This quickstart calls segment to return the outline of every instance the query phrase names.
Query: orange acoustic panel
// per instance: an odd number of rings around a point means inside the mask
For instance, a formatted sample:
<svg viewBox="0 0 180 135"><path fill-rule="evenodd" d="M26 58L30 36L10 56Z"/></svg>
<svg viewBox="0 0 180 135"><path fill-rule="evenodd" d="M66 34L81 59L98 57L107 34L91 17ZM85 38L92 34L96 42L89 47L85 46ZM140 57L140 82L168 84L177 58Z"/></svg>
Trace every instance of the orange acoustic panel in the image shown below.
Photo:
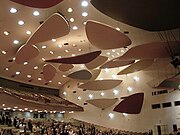
<svg viewBox="0 0 180 135"><path fill-rule="evenodd" d="M93 21L87 21L86 26L86 34L88 39L92 45L99 49L105 50L108 49L112 49L119 48L127 46L131 44L131 41L129 37L113 28L107 25L103 24L99 22Z"/></svg>
<svg viewBox="0 0 180 135"><path fill-rule="evenodd" d="M89 62L93 60L101 54L101 51L94 51L96 52L92 52L76 56L72 57L61 58L57 59L46 60L46 62L57 63L72 64L84 64Z"/></svg>
<svg viewBox="0 0 180 135"><path fill-rule="evenodd" d="M99 108L104 109L105 109L112 106L113 105L118 101L118 98L110 99L104 98L102 99L98 99L86 100L86 102L91 104Z"/></svg>
<svg viewBox="0 0 180 135"><path fill-rule="evenodd" d="M119 85L122 81L123 80L97 80L93 81L88 81L88 82L83 84L79 86L78 87L82 89L85 89L95 91L109 90L114 88Z"/></svg>
<svg viewBox="0 0 180 135"><path fill-rule="evenodd" d="M83 80L87 80L91 79L92 75L89 71L85 70L79 70L81 71L77 71L72 73L67 76L72 79Z"/></svg>
<svg viewBox="0 0 180 135"><path fill-rule="evenodd" d="M90 62L85 64L88 69L92 69L96 68L101 65L108 60L108 58L104 56L98 56L98 57Z"/></svg>
<svg viewBox="0 0 180 135"><path fill-rule="evenodd" d="M114 111L122 113L135 114L139 114L141 110L143 104L144 98L144 93L138 93L134 94L124 98L125 99L121 101L113 110Z"/></svg>
<svg viewBox="0 0 180 135"><path fill-rule="evenodd" d="M10 0L19 4L23 4L22 5L31 7L36 8L49 8L56 5L64 0Z"/></svg>
<svg viewBox="0 0 180 135"><path fill-rule="evenodd" d="M133 26L136 27L150 31L160 31L173 29L178 28L180 27L180 19L178 16L177 18L177 13L180 13L180 7L179 9L180 1L178 0L152 0L148 1L140 0L90 0L91 4L97 9L106 15L116 20Z"/></svg>
<svg viewBox="0 0 180 135"><path fill-rule="evenodd" d="M157 87L154 88L156 89L161 89L174 90L178 89L180 85L180 75L178 76L177 76L170 78L166 79L160 83Z"/></svg>
<svg viewBox="0 0 180 135"><path fill-rule="evenodd" d="M168 41L170 42L156 42L148 43L136 46L131 48L122 56L117 59L124 60L130 60L147 59L164 58L171 57L171 56L180 55L180 50L179 46L180 42L172 41Z"/></svg>
<svg viewBox="0 0 180 135"><path fill-rule="evenodd" d="M36 57L39 55L39 49L34 45L29 46L27 45L22 45L18 50L15 57L15 62L18 64L24 64L22 63L27 62Z"/></svg>
<svg viewBox="0 0 180 135"><path fill-rule="evenodd" d="M153 64L154 60L141 60L129 66L118 73L117 75L121 75L133 73L138 71L143 70L147 68Z"/></svg>
<svg viewBox="0 0 180 135"><path fill-rule="evenodd" d="M26 44L30 45L33 44L42 42L47 41L49 40L58 38L64 36L68 34L70 30L69 25L65 18L61 15L57 13L55 13L53 14L44 21L37 29L28 40Z"/></svg>
<svg viewBox="0 0 180 135"><path fill-rule="evenodd" d="M63 72L65 72L71 70L74 66L71 64L62 64L59 66L59 70Z"/></svg>
<svg viewBox="0 0 180 135"><path fill-rule="evenodd" d="M114 68L128 65L132 64L136 61L134 60L118 60L117 58L112 60L111 60L105 63L101 66L100 67L101 69L110 68Z"/></svg>
<svg viewBox="0 0 180 135"><path fill-rule="evenodd" d="M45 64L43 67L43 76L46 82L47 81L48 82L53 79L56 73L56 71L55 67L49 64Z"/></svg>

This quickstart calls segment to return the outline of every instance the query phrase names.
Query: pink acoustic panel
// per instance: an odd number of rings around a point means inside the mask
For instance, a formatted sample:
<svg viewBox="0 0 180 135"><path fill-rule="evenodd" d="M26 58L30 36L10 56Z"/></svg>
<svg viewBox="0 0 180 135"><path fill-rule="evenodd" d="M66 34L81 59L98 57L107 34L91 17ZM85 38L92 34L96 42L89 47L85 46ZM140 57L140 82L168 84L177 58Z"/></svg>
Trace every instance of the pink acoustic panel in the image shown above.
<svg viewBox="0 0 180 135"><path fill-rule="evenodd" d="M131 60L146 59L163 58L172 57L170 56L180 55L180 49L178 45L179 43L180 45L180 42L170 41L171 42L166 43L168 42L155 42L139 45L131 48L122 56L117 59L124 60Z"/></svg>
<svg viewBox="0 0 180 135"><path fill-rule="evenodd" d="M137 62L124 69L117 74L117 75L121 75L133 73L138 71L143 70L147 68L153 64L154 60L141 60Z"/></svg>
<svg viewBox="0 0 180 135"><path fill-rule="evenodd" d="M98 99L86 100L86 102L91 104L99 108L104 109L105 109L115 104L118 100L118 98L110 99L105 98L101 99Z"/></svg>
<svg viewBox="0 0 180 135"><path fill-rule="evenodd" d="M85 64L88 69L92 69L96 68L101 65L108 60L108 58L104 56L98 56L98 57L90 62Z"/></svg>
<svg viewBox="0 0 180 135"><path fill-rule="evenodd" d="M154 88L156 89L161 89L174 90L178 89L180 85L180 77L178 76L177 76L170 78L166 79L160 83L157 87Z"/></svg>
<svg viewBox="0 0 180 135"><path fill-rule="evenodd" d="M64 0L10 0L19 4L23 4L22 5L31 7L36 8L49 8L56 5Z"/></svg>
<svg viewBox="0 0 180 135"><path fill-rule="evenodd" d="M80 85L79 88L84 89L95 91L109 90L114 88L119 85L122 81L123 80L97 80L93 81L89 81L85 83Z"/></svg>
<svg viewBox="0 0 180 135"><path fill-rule="evenodd" d="M144 98L144 93L137 93L132 95L131 95L125 98L123 98L125 99L121 101L113 110L114 111L122 113L135 114L139 114L141 110L143 104Z"/></svg>
<svg viewBox="0 0 180 135"><path fill-rule="evenodd" d="M119 48L127 46L131 44L131 41L128 36L127 36L113 28L107 25L103 24L99 22L93 21L87 21L86 26L86 31L87 37L91 44L97 48L100 49L104 50L108 49L112 49Z"/></svg>
<svg viewBox="0 0 180 135"><path fill-rule="evenodd" d="M48 82L53 79L56 73L56 71L55 67L49 64L45 64L43 67L43 76L46 82Z"/></svg>
<svg viewBox="0 0 180 135"><path fill-rule="evenodd" d="M39 55L39 49L34 45L29 46L27 45L22 45L18 50L15 57L16 58L15 61L17 64L24 64L22 63L27 62L36 57Z"/></svg>
<svg viewBox="0 0 180 135"><path fill-rule="evenodd" d="M57 13L55 13L53 14L44 21L37 29L28 40L26 44L30 45L33 44L46 41L53 39L54 39L67 35L69 32L70 31L68 22L66 20L63 16Z"/></svg>
<svg viewBox="0 0 180 135"><path fill-rule="evenodd" d="M117 58L112 60L111 60L107 62L101 66L100 67L101 69L110 68L114 68L128 65L132 64L136 61L134 60L118 60Z"/></svg>
<svg viewBox="0 0 180 135"><path fill-rule="evenodd" d="M46 60L46 62L57 63L72 64L84 64L89 62L93 60L101 54L101 51L94 51L96 52L92 52L85 54L80 55L73 57L62 58L56 59Z"/></svg>
<svg viewBox="0 0 180 135"><path fill-rule="evenodd" d="M81 71L77 71L72 73L67 76L72 79L83 80L87 80L91 79L92 75L89 71L85 70L79 70Z"/></svg>
<svg viewBox="0 0 180 135"><path fill-rule="evenodd" d="M63 72L65 72L71 70L74 66L71 64L63 64L59 65L59 70Z"/></svg>
<svg viewBox="0 0 180 135"><path fill-rule="evenodd" d="M167 0L152 0L148 1L140 0L90 0L91 4L100 11L106 15L116 20L136 27L147 30L152 31L157 31L168 30L180 27L180 19L178 16L177 18L177 13L180 13L180 7L179 9L180 1L178 0L171 0L173 1Z"/></svg>

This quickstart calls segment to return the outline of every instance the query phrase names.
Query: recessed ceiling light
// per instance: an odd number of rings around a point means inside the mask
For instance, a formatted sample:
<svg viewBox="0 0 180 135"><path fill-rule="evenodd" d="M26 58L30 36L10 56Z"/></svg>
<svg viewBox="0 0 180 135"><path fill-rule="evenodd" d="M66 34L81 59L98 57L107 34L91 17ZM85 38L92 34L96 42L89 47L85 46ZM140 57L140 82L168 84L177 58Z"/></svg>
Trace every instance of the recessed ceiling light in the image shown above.
<svg viewBox="0 0 180 135"><path fill-rule="evenodd" d="M105 95L104 92L100 92L102 93L99 95L104 96Z"/></svg>
<svg viewBox="0 0 180 135"><path fill-rule="evenodd" d="M52 42L56 42L56 39L52 39Z"/></svg>
<svg viewBox="0 0 180 135"><path fill-rule="evenodd" d="M60 48L64 47L62 45L58 45L59 49Z"/></svg>
<svg viewBox="0 0 180 135"><path fill-rule="evenodd" d="M59 82L58 82L59 85L63 83Z"/></svg>
<svg viewBox="0 0 180 135"><path fill-rule="evenodd" d="M105 53L108 55L110 55L110 52Z"/></svg>
<svg viewBox="0 0 180 135"><path fill-rule="evenodd" d="M35 65L34 69L38 69L37 65L36 67Z"/></svg>
<svg viewBox="0 0 180 135"><path fill-rule="evenodd" d="M65 92L63 92L63 95L67 95L67 93Z"/></svg>
<svg viewBox="0 0 180 135"><path fill-rule="evenodd" d="M129 114L125 113L121 113L124 115L122 116L127 116Z"/></svg>
<svg viewBox="0 0 180 135"><path fill-rule="evenodd" d="M70 18L70 22L74 22L74 18Z"/></svg>
<svg viewBox="0 0 180 135"><path fill-rule="evenodd" d="M79 49L79 51L82 51L82 49Z"/></svg>
<svg viewBox="0 0 180 135"><path fill-rule="evenodd" d="M88 6L88 2L87 1L83 1L81 4L81 6L86 7Z"/></svg>
<svg viewBox="0 0 180 135"><path fill-rule="evenodd" d="M132 87L128 87L127 89L130 93L132 91Z"/></svg>
<svg viewBox="0 0 180 135"><path fill-rule="evenodd" d="M79 95L78 98L78 100L81 100L82 99Z"/></svg>
<svg viewBox="0 0 180 135"><path fill-rule="evenodd" d="M84 40L80 40L80 42L84 43L86 41Z"/></svg>
<svg viewBox="0 0 180 135"><path fill-rule="evenodd" d="M114 118L114 114L113 113L109 113L109 116L111 119Z"/></svg>
<svg viewBox="0 0 180 135"><path fill-rule="evenodd" d="M43 58L41 59L44 61L47 59Z"/></svg>
<svg viewBox="0 0 180 135"><path fill-rule="evenodd" d="M58 56L58 58L61 58L63 56Z"/></svg>
<svg viewBox="0 0 180 135"><path fill-rule="evenodd" d="M39 16L41 14L37 11L34 11L33 14L35 16Z"/></svg>
<svg viewBox="0 0 180 135"><path fill-rule="evenodd" d="M75 47L78 45L74 44L71 46Z"/></svg>
<svg viewBox="0 0 180 135"><path fill-rule="evenodd" d="M63 75L64 79L66 76L67 75Z"/></svg>
<svg viewBox="0 0 180 135"><path fill-rule="evenodd" d="M31 78L31 75L27 75L28 78Z"/></svg>
<svg viewBox="0 0 180 135"><path fill-rule="evenodd" d="M19 41L18 40L14 40L13 43L15 44L19 44Z"/></svg>
<svg viewBox="0 0 180 135"><path fill-rule="evenodd" d="M51 83L53 81L51 80L48 82Z"/></svg>
<svg viewBox="0 0 180 135"><path fill-rule="evenodd" d="M138 76L134 76L133 78L135 81L139 81L139 77Z"/></svg>
<svg viewBox="0 0 180 135"><path fill-rule="evenodd" d="M2 54L6 54L7 52L6 51L2 51Z"/></svg>
<svg viewBox="0 0 180 135"><path fill-rule="evenodd" d="M73 9L72 8L68 8L67 10L69 13L73 12Z"/></svg>
<svg viewBox="0 0 180 135"><path fill-rule="evenodd" d="M7 66L4 70L8 71L9 69Z"/></svg>
<svg viewBox="0 0 180 135"><path fill-rule="evenodd" d="M19 25L24 25L25 22L21 20L19 21L18 22Z"/></svg>
<svg viewBox="0 0 180 135"><path fill-rule="evenodd" d="M54 54L54 52L52 51L50 51L50 54Z"/></svg>
<svg viewBox="0 0 180 135"><path fill-rule="evenodd" d="M16 13L17 11L17 9L13 8L11 8L10 11L10 13Z"/></svg>
<svg viewBox="0 0 180 135"><path fill-rule="evenodd" d="M43 79L39 78L38 78L39 81Z"/></svg>
<svg viewBox="0 0 180 135"><path fill-rule="evenodd" d="M115 52L114 48L112 51L113 52Z"/></svg>
<svg viewBox="0 0 180 135"><path fill-rule="evenodd" d="M17 58L13 57L13 61L15 61L15 59Z"/></svg>
<svg viewBox="0 0 180 135"><path fill-rule="evenodd" d="M16 75L19 75L21 73L18 71L17 70Z"/></svg>
<svg viewBox="0 0 180 135"><path fill-rule="evenodd" d="M26 31L26 34L30 35L31 33L31 31Z"/></svg>
<svg viewBox="0 0 180 135"><path fill-rule="evenodd" d="M47 48L47 46L43 45L42 47L43 49Z"/></svg>
<svg viewBox="0 0 180 135"><path fill-rule="evenodd" d="M66 50L64 51L68 53L70 51Z"/></svg>
<svg viewBox="0 0 180 135"><path fill-rule="evenodd" d="M120 31L120 28L116 27L116 30L119 31Z"/></svg>
<svg viewBox="0 0 180 135"><path fill-rule="evenodd" d="M108 68L105 68L105 71L106 73L110 71L109 70Z"/></svg>
<svg viewBox="0 0 180 135"><path fill-rule="evenodd" d="M84 65L81 65L81 68L84 68Z"/></svg>
<svg viewBox="0 0 180 135"><path fill-rule="evenodd" d="M28 63L29 62L24 62L24 65L27 65Z"/></svg>
<svg viewBox="0 0 180 135"><path fill-rule="evenodd" d="M83 17L87 17L88 15L88 13L87 12L83 12L82 15Z"/></svg>
<svg viewBox="0 0 180 135"><path fill-rule="evenodd" d="M77 30L79 28L77 26L73 26L72 28L73 30Z"/></svg>
<svg viewBox="0 0 180 135"><path fill-rule="evenodd" d="M76 56L74 55L76 54L72 54L72 57Z"/></svg>
<svg viewBox="0 0 180 135"><path fill-rule="evenodd" d="M2 104L2 106L5 106L5 104Z"/></svg>
<svg viewBox="0 0 180 135"><path fill-rule="evenodd" d="M93 97L93 95L91 94L89 94L89 98L92 99Z"/></svg>
<svg viewBox="0 0 180 135"><path fill-rule="evenodd" d="M10 34L8 33L10 32L4 31L4 35L6 35L6 36Z"/></svg>
<svg viewBox="0 0 180 135"><path fill-rule="evenodd" d="M126 51L122 50L120 51L123 53Z"/></svg>
<svg viewBox="0 0 180 135"><path fill-rule="evenodd" d="M86 21L82 23L84 24L85 26L87 22Z"/></svg>
<svg viewBox="0 0 180 135"><path fill-rule="evenodd" d="M120 92L118 90L113 90L114 95L116 95Z"/></svg>

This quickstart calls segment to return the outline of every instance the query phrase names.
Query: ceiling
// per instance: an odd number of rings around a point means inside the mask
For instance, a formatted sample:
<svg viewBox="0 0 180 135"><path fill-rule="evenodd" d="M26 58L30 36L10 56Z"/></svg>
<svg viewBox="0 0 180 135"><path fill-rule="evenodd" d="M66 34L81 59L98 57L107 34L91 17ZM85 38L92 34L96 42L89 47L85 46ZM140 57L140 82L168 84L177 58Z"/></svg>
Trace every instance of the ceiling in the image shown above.
<svg viewBox="0 0 180 135"><path fill-rule="evenodd" d="M100 50L91 44L88 40L85 30L85 25L87 20L93 20L109 25L122 33L124 33L130 38L132 43L128 48L124 48L110 49L102 50L101 56L106 56L110 60L111 60L122 55L129 49L132 47L146 43L158 41L166 41L166 38L162 38L160 35L164 36L172 32L179 38L179 29L163 32L151 32L137 28L131 26L114 20L98 11L92 4L91 6L90 0L85 0L88 2L88 6L86 7L81 6L82 0L65 0L56 5L49 8L34 8L15 3L9 0L1 0L0 9L0 51L0 76L12 80L16 80L16 81L45 87L56 88L60 88L67 82L72 79L68 77L68 75L77 71L87 69L84 64L73 64L72 70L64 71L59 71L59 63L50 63L56 68L56 74L53 79L48 82L43 78L43 66L48 63L44 60L70 57L84 54ZM57 12L62 14L67 19L70 30L68 35L44 42L38 43L34 45L38 48L40 52L38 56L24 64L16 64L14 59L19 48L26 43L29 38L46 19L54 13L58 13ZM16 13L11 13L10 10L12 8L18 9ZM21 20L24 21L24 25L19 25L17 22ZM88 13L87 17L82 16L83 11ZM33 15L34 11L38 11L39 15L37 16ZM20 42L14 45L14 40L18 40ZM72 8L72 12L68 12L68 8ZM51 30L51 27L46 28ZM98 33L97 37L100 35ZM26 31L30 31L29 33Z"/></svg>

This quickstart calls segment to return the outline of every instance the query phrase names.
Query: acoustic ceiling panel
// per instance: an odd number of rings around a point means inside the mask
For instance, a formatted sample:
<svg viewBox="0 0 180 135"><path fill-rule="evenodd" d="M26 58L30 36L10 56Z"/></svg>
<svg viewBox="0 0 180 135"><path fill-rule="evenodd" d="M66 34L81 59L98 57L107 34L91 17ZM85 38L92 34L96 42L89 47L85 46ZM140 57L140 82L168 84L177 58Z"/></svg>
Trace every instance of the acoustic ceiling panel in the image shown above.
<svg viewBox="0 0 180 135"><path fill-rule="evenodd" d="M170 56L180 55L180 49L179 45L180 43L179 41L175 42L176 41L172 41L168 42L156 42L144 44L136 46L131 48L122 56L117 59L124 60L131 60L146 59L163 58L172 57Z"/></svg>
<svg viewBox="0 0 180 135"><path fill-rule="evenodd" d="M122 113L135 114L139 114L141 110L143 104L144 98L144 93L137 93L132 95L131 95L125 98L123 98L125 99L121 101L113 110L114 111Z"/></svg>
<svg viewBox="0 0 180 135"><path fill-rule="evenodd" d="M86 100L86 102L91 104L99 108L104 109L105 109L115 104L118 100L118 98L110 99L105 99L107 98L103 99L98 99Z"/></svg>
<svg viewBox="0 0 180 135"><path fill-rule="evenodd" d="M72 73L67 76L72 79L83 80L87 80L91 79L92 75L89 71L85 70L79 70L81 71L77 71Z"/></svg>
<svg viewBox="0 0 180 135"><path fill-rule="evenodd" d="M91 71L92 76L90 80L88 81L93 81L94 80L98 77L101 72L101 69L95 69Z"/></svg>
<svg viewBox="0 0 180 135"><path fill-rule="evenodd" d="M171 0L173 1L165 0L152 0L148 1L140 0L132 1L134 0L112 0L114 1L106 0L91 0L92 5L100 11L105 14L116 20L136 27L150 31L157 31L168 30L180 27L180 17L176 15L178 14L176 13L180 13L180 7L179 9L180 1L178 0Z"/></svg>
<svg viewBox="0 0 180 135"><path fill-rule="evenodd" d="M96 80L94 81L90 81L83 84L79 86L78 87L82 89L85 89L94 91L109 90L114 88L119 85L122 81L123 80Z"/></svg>
<svg viewBox="0 0 180 135"><path fill-rule="evenodd" d="M117 58L112 60L111 60L105 63L101 66L100 67L101 69L110 68L114 68L128 65L132 64L136 61L134 60L118 60Z"/></svg>
<svg viewBox="0 0 180 135"><path fill-rule="evenodd" d="M101 51L94 51L96 52L91 52L89 53L76 56L72 57L62 58L56 59L46 60L46 62L57 63L72 64L84 64L89 62L93 60L101 54Z"/></svg>
<svg viewBox="0 0 180 135"><path fill-rule="evenodd" d="M43 76L46 82L47 81L48 82L53 79L56 73L56 71L55 67L49 64L45 64L43 67Z"/></svg>
<svg viewBox="0 0 180 135"><path fill-rule="evenodd" d="M27 45L22 45L18 50L15 57L15 62L18 64L24 64L22 63L27 62L36 57L39 55L39 49L34 45L29 46Z"/></svg>
<svg viewBox="0 0 180 135"><path fill-rule="evenodd" d="M145 69L153 64L154 60L141 60L129 66L118 73L117 75L121 75L133 73L138 71L143 70Z"/></svg>
<svg viewBox="0 0 180 135"><path fill-rule="evenodd" d="M161 89L174 90L178 89L180 85L180 78L177 76L174 77L166 79L160 83L157 87L154 88L156 89Z"/></svg>
<svg viewBox="0 0 180 135"><path fill-rule="evenodd" d="M59 70L63 72L65 72L71 70L74 66L71 64L63 64L59 65Z"/></svg>
<svg viewBox="0 0 180 135"><path fill-rule="evenodd" d="M69 25L65 18L61 15L59 13L55 13L53 14L44 21L37 29L28 40L26 44L30 45L33 44L42 42L47 41L49 40L58 38L64 36L68 34L70 30Z"/></svg>
<svg viewBox="0 0 180 135"><path fill-rule="evenodd" d="M108 49L112 49L119 48L127 46L131 44L131 41L127 36L113 28L107 25L103 24L99 22L91 21L87 21L86 26L86 34L88 39L92 45L99 49L105 50Z"/></svg>
<svg viewBox="0 0 180 135"><path fill-rule="evenodd" d="M85 64L88 69L92 69L96 68L101 65L108 60L108 58L104 56L98 56L98 57L90 62Z"/></svg>
<svg viewBox="0 0 180 135"><path fill-rule="evenodd" d="M36 8L49 8L56 5L64 0L10 0L19 4L23 4L22 5L31 7Z"/></svg>

